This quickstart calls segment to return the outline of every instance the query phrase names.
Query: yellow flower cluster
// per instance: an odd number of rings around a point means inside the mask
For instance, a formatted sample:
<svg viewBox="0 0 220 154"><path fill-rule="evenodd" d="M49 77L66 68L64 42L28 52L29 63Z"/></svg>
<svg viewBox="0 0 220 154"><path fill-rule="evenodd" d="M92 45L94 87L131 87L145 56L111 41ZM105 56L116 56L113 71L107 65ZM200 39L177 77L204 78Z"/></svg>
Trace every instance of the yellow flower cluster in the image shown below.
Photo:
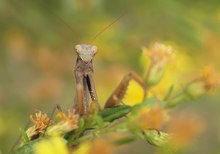
<svg viewBox="0 0 220 154"><path fill-rule="evenodd" d="M30 115L30 120L33 122L33 126L29 128L26 132L29 139L32 140L39 137L40 135L45 133L46 128L50 126L51 124L51 122L46 113L42 113L40 110L37 114L36 112L35 115L36 116Z"/></svg>
<svg viewBox="0 0 220 154"><path fill-rule="evenodd" d="M79 116L77 113L76 115L74 110L69 110L67 113L61 112L58 113L58 116L61 120L57 123L53 123L53 126L51 121L48 117L46 113L42 113L40 110L37 114L36 112L34 117L32 114L29 119L33 122L33 126L29 128L26 132L30 140L37 138L42 134L46 134L48 136L61 136L68 132L78 128Z"/></svg>
<svg viewBox="0 0 220 154"><path fill-rule="evenodd" d="M155 85L160 81L164 73L167 62L168 63L175 58L175 54L171 46L169 46L159 43L155 43L149 48L147 48L143 47L143 57L142 55L143 61L145 61L149 60L150 62L149 66L148 67L147 73L146 73L144 78L143 79L145 83L148 88L147 90L149 90L150 86ZM143 101L144 95L145 95L144 90L138 83L133 80L131 80L128 87L125 98L122 100L128 105L132 105L132 106ZM148 65L146 64L145 64L143 65Z"/></svg>
<svg viewBox="0 0 220 154"><path fill-rule="evenodd" d="M71 151L67 149L66 142L63 138L56 136L58 137L51 137L50 139L46 139L42 140L34 146L34 150L36 154L100 154L111 154L113 153L113 149L112 145L105 140L103 139L96 139L93 141L81 143L79 146L71 150Z"/></svg>

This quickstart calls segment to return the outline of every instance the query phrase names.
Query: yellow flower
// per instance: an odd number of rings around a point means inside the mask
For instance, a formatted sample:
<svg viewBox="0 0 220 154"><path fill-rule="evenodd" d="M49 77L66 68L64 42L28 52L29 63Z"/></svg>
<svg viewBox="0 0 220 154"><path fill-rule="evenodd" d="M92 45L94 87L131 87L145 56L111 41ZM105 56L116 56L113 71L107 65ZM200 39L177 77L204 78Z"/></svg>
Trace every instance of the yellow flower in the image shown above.
<svg viewBox="0 0 220 154"><path fill-rule="evenodd" d="M158 43L154 43L149 49L147 48L143 48L143 55L145 55L146 62L147 61L149 61L148 68L144 79L148 86L150 85L151 86L157 84L161 79L164 73L167 63L171 61L175 56L175 55L171 46L167 46L163 44Z"/></svg>
<svg viewBox="0 0 220 154"><path fill-rule="evenodd" d="M168 60L170 60L175 57L175 55L171 46L168 46L157 42L153 44L149 49L145 48L143 48L143 52L147 55L153 64L160 63L161 66L164 65L170 61Z"/></svg>
<svg viewBox="0 0 220 154"><path fill-rule="evenodd" d="M72 154L88 154L89 150L91 147L91 143L89 142L83 142L85 143L81 143L79 146Z"/></svg>
<svg viewBox="0 0 220 154"><path fill-rule="evenodd" d="M53 137L49 139L45 139L41 141L34 146L34 150L36 154L69 154L69 152L66 146L65 141L63 138L59 137Z"/></svg>
<svg viewBox="0 0 220 154"><path fill-rule="evenodd" d="M30 120L33 122L34 126L30 127L26 132L30 140L36 139L37 138L42 134L44 133L47 127L51 125L51 123L46 113L42 113L40 110L37 114L36 112L35 115L36 116L30 115Z"/></svg>
<svg viewBox="0 0 220 154"><path fill-rule="evenodd" d="M128 90L127 88L126 94L123 100L123 101L126 105L130 105L132 106L143 101L144 94L144 90L142 86L135 81L133 80L132 79L129 83Z"/></svg>
<svg viewBox="0 0 220 154"><path fill-rule="evenodd" d="M189 72L194 71L193 62L190 56L183 52L178 52L178 54L173 62L168 65L167 66L162 78L161 78L160 82L153 86L149 91L148 96L152 95L155 96L155 94L158 98L162 99L166 96L168 91L171 86L174 86L174 90L177 91L182 89L182 82L183 84L185 79L186 81L186 77L188 73Z"/></svg>
<svg viewBox="0 0 220 154"><path fill-rule="evenodd" d="M43 130L48 127L50 119L49 121L49 119L46 113L42 113L40 110L38 113L35 113L35 117L32 115L30 115L30 120L33 122L35 129L39 130Z"/></svg>

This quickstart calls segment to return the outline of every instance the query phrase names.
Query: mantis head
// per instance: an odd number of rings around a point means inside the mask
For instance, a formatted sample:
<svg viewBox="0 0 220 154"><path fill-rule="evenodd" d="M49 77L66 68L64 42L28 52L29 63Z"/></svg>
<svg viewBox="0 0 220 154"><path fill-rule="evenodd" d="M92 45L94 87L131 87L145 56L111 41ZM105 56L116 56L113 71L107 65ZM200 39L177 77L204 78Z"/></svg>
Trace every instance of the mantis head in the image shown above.
<svg viewBox="0 0 220 154"><path fill-rule="evenodd" d="M79 44L75 46L76 52L81 59L86 63L90 62L93 58L97 52L97 47L92 45L86 44Z"/></svg>

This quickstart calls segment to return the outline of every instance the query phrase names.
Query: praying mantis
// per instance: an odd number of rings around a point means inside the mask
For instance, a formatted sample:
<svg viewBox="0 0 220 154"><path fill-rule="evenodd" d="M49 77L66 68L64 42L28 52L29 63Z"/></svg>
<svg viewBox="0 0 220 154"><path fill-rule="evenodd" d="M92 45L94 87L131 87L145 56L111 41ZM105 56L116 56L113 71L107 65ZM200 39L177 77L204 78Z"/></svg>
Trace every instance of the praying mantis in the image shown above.
<svg viewBox="0 0 220 154"><path fill-rule="evenodd" d="M101 107L98 101L98 97L95 86L95 83L93 79L94 68L93 67L93 59L96 54L98 50L98 48L94 45L86 44L82 43L84 44L79 44L75 45L75 49L77 56L76 62L74 70L74 75L76 83L76 89L74 101L74 108L76 112L77 113L81 116L88 115L91 111L89 100L89 95L93 104L95 104L99 111L101 110ZM143 89L144 91L144 95L143 99L145 98L147 89L143 79L136 73L134 72L128 72L130 73L126 74L117 87L107 100L104 106L104 108L109 108L119 104L121 102L125 95L128 87L131 80L135 80ZM121 14L121 15L99 32L95 35L94 40L102 33L111 26L119 20L124 14Z"/></svg>
<svg viewBox="0 0 220 154"><path fill-rule="evenodd" d="M94 81L92 75L94 71L93 64L93 59L97 52L97 47L93 45L85 44L79 44L75 46L75 50L77 55L76 66L75 64L74 74L76 82L76 93L74 101L74 107L76 112L81 116L86 115L90 112L89 103L89 95L91 98L93 104L94 102L98 109L99 110L101 110L100 104L99 104ZM129 72L128 74L124 76L124 77L118 86L111 95L106 102L104 107L107 108L114 106L120 103L124 97L129 84L129 80L134 80L141 85L144 90L145 95L146 93L146 88L143 80L139 75L134 72Z"/></svg>

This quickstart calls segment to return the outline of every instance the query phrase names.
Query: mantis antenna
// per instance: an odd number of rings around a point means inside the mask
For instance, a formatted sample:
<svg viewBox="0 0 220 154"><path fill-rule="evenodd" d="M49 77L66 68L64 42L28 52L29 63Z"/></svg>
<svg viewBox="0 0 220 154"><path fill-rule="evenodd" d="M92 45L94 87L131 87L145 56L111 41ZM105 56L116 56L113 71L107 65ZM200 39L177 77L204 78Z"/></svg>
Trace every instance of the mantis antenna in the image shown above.
<svg viewBox="0 0 220 154"><path fill-rule="evenodd" d="M91 43L93 43L96 39L96 38L102 34L104 32L110 27L117 22L120 18L124 16L126 12L124 12L114 20L108 25L102 29L102 30L95 34L95 35L90 42ZM72 33L76 34L77 32L74 30L73 29L66 21L65 23L65 19L64 21L60 16L56 14L52 11L46 6L42 4L42 6L46 8L51 14L52 15L56 18L60 20L60 22L64 24Z"/></svg>
<svg viewBox="0 0 220 154"><path fill-rule="evenodd" d="M62 23L75 35L78 33L64 20L63 19L63 18L56 14L47 7L48 6L43 5L43 4L42 2L42 6L46 8L50 13L52 15L56 18ZM90 42L91 43L93 43L96 39L96 38L102 34L104 32L110 27L117 22L120 18L124 16L126 12L124 12L114 20L108 25L102 29L102 30L95 34L95 35Z"/></svg>
<svg viewBox="0 0 220 154"><path fill-rule="evenodd" d="M104 32L106 32L104 31L110 27L115 23L122 17L126 14L124 13L122 13L119 17L114 20L108 25L102 29L102 30L95 34L95 35L90 42L91 43L93 43L96 39L96 38L102 34Z"/></svg>

